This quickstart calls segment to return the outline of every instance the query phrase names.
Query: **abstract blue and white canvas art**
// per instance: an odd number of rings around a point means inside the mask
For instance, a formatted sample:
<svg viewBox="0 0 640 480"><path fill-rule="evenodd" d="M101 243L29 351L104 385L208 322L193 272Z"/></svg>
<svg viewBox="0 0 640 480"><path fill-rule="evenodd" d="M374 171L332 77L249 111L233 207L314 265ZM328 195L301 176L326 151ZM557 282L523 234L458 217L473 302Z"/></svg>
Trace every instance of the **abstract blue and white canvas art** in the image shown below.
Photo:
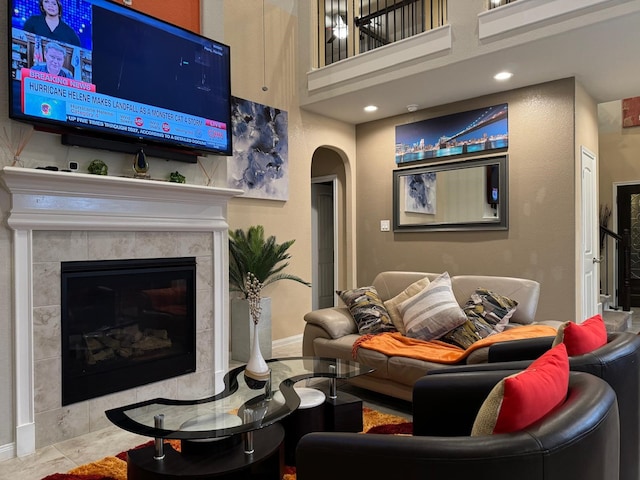
<svg viewBox="0 0 640 480"><path fill-rule="evenodd" d="M428 214L436 214L436 172L429 172L427 173L408 175L404 177L405 183L405 212Z"/></svg>
<svg viewBox="0 0 640 480"><path fill-rule="evenodd" d="M287 201L289 192L288 185L288 116L286 111L232 96L232 116L233 156L227 161L227 183L229 187L244 190L244 197Z"/></svg>

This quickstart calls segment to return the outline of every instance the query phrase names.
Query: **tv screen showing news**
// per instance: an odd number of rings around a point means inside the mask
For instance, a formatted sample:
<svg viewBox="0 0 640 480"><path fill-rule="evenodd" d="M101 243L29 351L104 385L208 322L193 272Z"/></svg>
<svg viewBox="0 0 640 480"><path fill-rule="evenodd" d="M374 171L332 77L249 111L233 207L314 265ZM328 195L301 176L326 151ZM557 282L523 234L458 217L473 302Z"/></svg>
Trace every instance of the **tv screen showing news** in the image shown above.
<svg viewBox="0 0 640 480"><path fill-rule="evenodd" d="M230 48L225 45L108 0L8 0L10 24L9 59L10 117L56 132L82 134L143 145L147 144L195 151L199 153L232 154L230 112Z"/></svg>

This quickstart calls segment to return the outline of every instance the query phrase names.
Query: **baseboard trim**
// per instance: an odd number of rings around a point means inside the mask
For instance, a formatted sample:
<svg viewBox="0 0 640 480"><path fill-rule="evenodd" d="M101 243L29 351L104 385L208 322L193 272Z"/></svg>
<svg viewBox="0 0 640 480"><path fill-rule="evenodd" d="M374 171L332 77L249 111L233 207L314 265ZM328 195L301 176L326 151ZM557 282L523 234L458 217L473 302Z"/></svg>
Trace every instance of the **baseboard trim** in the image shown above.
<svg viewBox="0 0 640 480"><path fill-rule="evenodd" d="M16 457L16 447L15 443L8 443L10 444L0 445L0 461L3 461L11 459L15 457Z"/></svg>
<svg viewBox="0 0 640 480"><path fill-rule="evenodd" d="M297 343L301 343L303 338L303 334L300 334L292 336L276 340L275 339L272 343L273 348L286 346Z"/></svg>

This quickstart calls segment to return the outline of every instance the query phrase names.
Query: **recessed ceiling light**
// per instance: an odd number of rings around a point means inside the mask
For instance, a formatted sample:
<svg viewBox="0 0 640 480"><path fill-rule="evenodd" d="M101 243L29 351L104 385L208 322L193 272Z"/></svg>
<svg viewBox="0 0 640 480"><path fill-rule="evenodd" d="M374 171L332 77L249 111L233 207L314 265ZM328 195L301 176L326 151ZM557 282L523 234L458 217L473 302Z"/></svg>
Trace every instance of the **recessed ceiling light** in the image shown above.
<svg viewBox="0 0 640 480"><path fill-rule="evenodd" d="M495 75L494 74L494 79L501 81L510 79L513 75L511 72L503 71L504 72L500 72Z"/></svg>
<svg viewBox="0 0 640 480"><path fill-rule="evenodd" d="M364 109L367 112L373 112L377 111L378 107L374 105L371 105L364 107Z"/></svg>

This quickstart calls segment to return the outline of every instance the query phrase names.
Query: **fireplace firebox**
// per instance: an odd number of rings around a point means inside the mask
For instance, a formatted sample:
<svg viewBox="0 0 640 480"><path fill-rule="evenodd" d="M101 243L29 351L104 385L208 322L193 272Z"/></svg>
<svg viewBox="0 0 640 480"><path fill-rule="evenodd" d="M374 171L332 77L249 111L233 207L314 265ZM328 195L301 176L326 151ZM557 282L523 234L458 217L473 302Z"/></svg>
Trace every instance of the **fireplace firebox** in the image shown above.
<svg viewBox="0 0 640 480"><path fill-rule="evenodd" d="M62 406L193 372L196 368L195 331L196 262L195 257L63 262L61 266Z"/></svg>

